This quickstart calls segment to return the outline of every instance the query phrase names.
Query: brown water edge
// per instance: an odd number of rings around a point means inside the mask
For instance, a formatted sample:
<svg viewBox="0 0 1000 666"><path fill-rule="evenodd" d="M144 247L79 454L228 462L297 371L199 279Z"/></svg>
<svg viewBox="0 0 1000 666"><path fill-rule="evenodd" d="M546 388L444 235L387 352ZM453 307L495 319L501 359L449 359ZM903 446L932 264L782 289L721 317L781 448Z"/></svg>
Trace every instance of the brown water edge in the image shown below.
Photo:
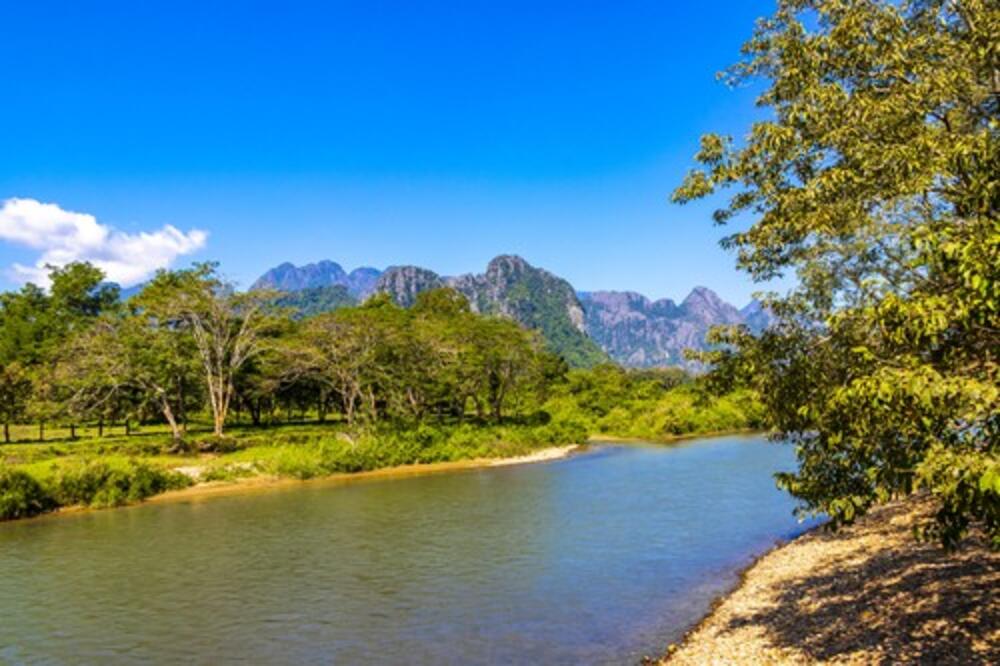
<svg viewBox="0 0 1000 666"><path fill-rule="evenodd" d="M80 505L65 506L49 512L8 522L18 522L47 520L85 512L124 509L152 503L173 502L193 502L207 500L218 497L255 493L290 487L300 487L305 484L316 485L341 485L368 480L401 478L485 468L537 463L560 459L587 448L587 445L571 444L562 446L544 448L528 454L503 458L480 458L447 462L407 464L359 472L345 472L305 479L279 477L265 474L225 481L201 482L183 489L173 490L149 497L139 502L113 507L92 507Z"/></svg>
<svg viewBox="0 0 1000 666"><path fill-rule="evenodd" d="M670 665L714 663L837 664L891 664L898 663L975 664L1000 664L1000 607L991 595L1000 587L1000 553L991 551L983 534L974 529L955 553L947 553L936 543L917 542L912 528L931 514L931 503L925 498L914 497L879 507L853 525L833 533L818 526L790 541L777 544L741 572L738 584L715 600L709 612L676 644L670 645L661 661L649 659L644 663Z"/></svg>

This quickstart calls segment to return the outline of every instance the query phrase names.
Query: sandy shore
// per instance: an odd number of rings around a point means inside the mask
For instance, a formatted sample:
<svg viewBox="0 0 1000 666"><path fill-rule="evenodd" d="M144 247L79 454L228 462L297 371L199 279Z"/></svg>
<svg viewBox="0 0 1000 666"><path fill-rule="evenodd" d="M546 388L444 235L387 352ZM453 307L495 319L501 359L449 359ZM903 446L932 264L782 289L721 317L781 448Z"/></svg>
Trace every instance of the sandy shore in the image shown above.
<svg viewBox="0 0 1000 666"><path fill-rule="evenodd" d="M673 666L716 664L996 664L1000 662L1000 553L991 552L984 537L972 535L957 553L946 553L936 545L916 543L912 531L915 522L929 510L926 504L911 502L882 507L852 527L836 533L815 530L765 555L745 572L741 585L717 605L714 611L677 646L672 646L662 663Z"/></svg>
<svg viewBox="0 0 1000 666"><path fill-rule="evenodd" d="M576 444L541 449L525 455L506 458L495 458L473 459L450 462L405 465L352 473L341 473L304 480L267 476L253 476L232 481L199 483L184 489L171 491L148 498L145 502L164 502L182 500L190 500L265 490L283 486L298 486L304 484L344 484L369 479L395 478L440 473L470 469L545 462L565 457L578 448Z"/></svg>

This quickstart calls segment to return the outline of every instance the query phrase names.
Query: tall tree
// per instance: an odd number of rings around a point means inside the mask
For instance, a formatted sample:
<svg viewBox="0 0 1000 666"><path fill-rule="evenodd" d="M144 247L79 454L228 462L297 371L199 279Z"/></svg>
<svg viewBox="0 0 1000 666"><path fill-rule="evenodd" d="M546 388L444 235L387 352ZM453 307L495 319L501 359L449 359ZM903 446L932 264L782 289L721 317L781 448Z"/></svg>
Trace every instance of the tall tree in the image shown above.
<svg viewBox="0 0 1000 666"><path fill-rule="evenodd" d="M697 157L703 167L690 173L673 198L682 203L731 186L737 191L714 215L720 225L743 213L754 217L753 225L724 239L724 245L738 251L738 265L759 280L796 270L799 286L786 296L769 300L782 322L758 338L736 329L717 334L717 340L735 345L710 355L718 381L743 380L756 387L781 435L796 442L801 468L778 479L811 510L827 513L835 523L850 522L876 502L924 488L937 499L939 510L927 531L951 546L974 520L980 520L1000 547L1000 182L1000 4L986 0L780 0L775 15L760 23L729 78L735 83L763 81L759 105L772 111L770 119L755 123L743 143L715 135L704 136Z"/></svg>
<svg viewBox="0 0 1000 666"><path fill-rule="evenodd" d="M133 302L149 316L161 321L163 326L186 329L192 337L202 369L203 378L213 417L213 432L216 437L222 436L235 391L235 377L242 367L266 348L275 323L272 315L273 295L265 291L237 293L218 276L216 264L201 264L192 269L177 271L161 271Z"/></svg>
<svg viewBox="0 0 1000 666"><path fill-rule="evenodd" d="M295 376L308 379L326 387L339 397L344 414L349 423L353 423L360 417L373 421L379 417L379 406L391 389L392 377L400 369L392 367L394 341L405 312L384 295L373 298L363 307L342 309L310 318L303 323L300 333L285 350L288 355L287 371Z"/></svg>

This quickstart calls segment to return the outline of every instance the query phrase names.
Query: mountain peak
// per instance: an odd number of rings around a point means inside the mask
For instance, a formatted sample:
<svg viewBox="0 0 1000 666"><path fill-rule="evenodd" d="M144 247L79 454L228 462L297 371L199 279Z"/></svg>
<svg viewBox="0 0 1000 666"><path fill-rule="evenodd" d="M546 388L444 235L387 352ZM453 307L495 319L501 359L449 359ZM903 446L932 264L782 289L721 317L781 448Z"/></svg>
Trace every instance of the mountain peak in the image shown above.
<svg viewBox="0 0 1000 666"><path fill-rule="evenodd" d="M733 306L725 302L713 291L706 287L700 286L694 288L681 304L680 308L687 318L708 324L734 324L741 323L741 317L739 311Z"/></svg>
<svg viewBox="0 0 1000 666"><path fill-rule="evenodd" d="M405 306L412 305L421 291L444 286L450 287L465 296L474 312L507 317L530 329L539 330L555 351L563 355L571 365L591 365L607 358L585 332L583 310L571 284L542 269L534 267L517 255L500 255L490 261L484 273L442 277L432 271L414 266L391 266L379 279L374 291L388 293L396 303Z"/></svg>
<svg viewBox="0 0 1000 666"><path fill-rule="evenodd" d="M377 270L365 267L353 270L349 276L338 263L331 260L323 260L298 266L286 261L269 270L254 282L250 289L272 289L288 292L342 285L356 298L364 297L370 292L379 273Z"/></svg>
<svg viewBox="0 0 1000 666"><path fill-rule="evenodd" d="M397 304L406 307L412 306L420 292L445 286L444 280L436 273L427 269L412 265L392 266L380 275L373 288L374 293L388 293Z"/></svg>
<svg viewBox="0 0 1000 666"><path fill-rule="evenodd" d="M505 254L496 256L488 263L485 274L488 278L498 276L516 276L535 269L525 259L517 255Z"/></svg>
<svg viewBox="0 0 1000 666"><path fill-rule="evenodd" d="M714 291L707 287L701 286L695 286L681 304L682 307L689 304L707 304L716 307L724 302Z"/></svg>

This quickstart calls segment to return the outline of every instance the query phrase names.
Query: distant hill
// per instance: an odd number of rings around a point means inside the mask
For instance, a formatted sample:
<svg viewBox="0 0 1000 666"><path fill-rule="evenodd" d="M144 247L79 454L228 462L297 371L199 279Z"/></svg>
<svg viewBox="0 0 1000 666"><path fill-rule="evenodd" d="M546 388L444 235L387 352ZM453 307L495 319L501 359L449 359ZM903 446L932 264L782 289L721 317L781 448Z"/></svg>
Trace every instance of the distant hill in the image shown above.
<svg viewBox="0 0 1000 666"><path fill-rule="evenodd" d="M616 362L632 367L680 366L694 369L694 364L685 359L683 353L686 348L706 349L705 336L710 327L722 324L744 324L755 330L761 330L771 322L771 316L755 300L741 311L722 300L717 294L705 287L696 287L679 306L669 299L653 301L638 293L606 291L585 292L579 293L586 315L586 331Z"/></svg>
<svg viewBox="0 0 1000 666"><path fill-rule="evenodd" d="M375 284L382 272L370 267L360 267L348 273L336 262L325 260L299 267L287 262L269 270L251 285L251 290L268 288L282 291L291 292L339 285L344 287L353 298L362 300L372 293Z"/></svg>
<svg viewBox="0 0 1000 666"><path fill-rule="evenodd" d="M586 367L607 360L607 355L587 336L584 326L584 312L573 288L568 282L544 270L532 266L520 256L502 255L492 259L483 274L469 274L453 277L442 277L432 271L414 266L391 267L382 274L375 286L375 292L388 293L399 305L410 306L419 292L444 286L450 287L465 295L473 311L510 317L528 328L540 331L552 350L561 355L573 367Z"/></svg>
<svg viewBox="0 0 1000 666"><path fill-rule="evenodd" d="M628 367L678 366L696 370L696 366L682 357L685 348L706 349L705 335L710 327L719 324L744 324L757 331L770 324L771 316L756 300L739 310L706 287L697 287L678 305L668 298L654 301L638 293L609 291L576 292L569 282L514 255L501 255L490 261L484 273L445 277L425 268L414 266L392 266L383 272L373 268L360 268L348 273L336 262L324 261L299 267L286 263L271 269L255 282L252 288L270 288L285 292L280 302L306 316L361 302L374 293L387 293L400 305L410 307L420 292L447 285L465 295L474 311L510 317L526 327L540 331L550 347L575 367L589 366L609 358Z"/></svg>

